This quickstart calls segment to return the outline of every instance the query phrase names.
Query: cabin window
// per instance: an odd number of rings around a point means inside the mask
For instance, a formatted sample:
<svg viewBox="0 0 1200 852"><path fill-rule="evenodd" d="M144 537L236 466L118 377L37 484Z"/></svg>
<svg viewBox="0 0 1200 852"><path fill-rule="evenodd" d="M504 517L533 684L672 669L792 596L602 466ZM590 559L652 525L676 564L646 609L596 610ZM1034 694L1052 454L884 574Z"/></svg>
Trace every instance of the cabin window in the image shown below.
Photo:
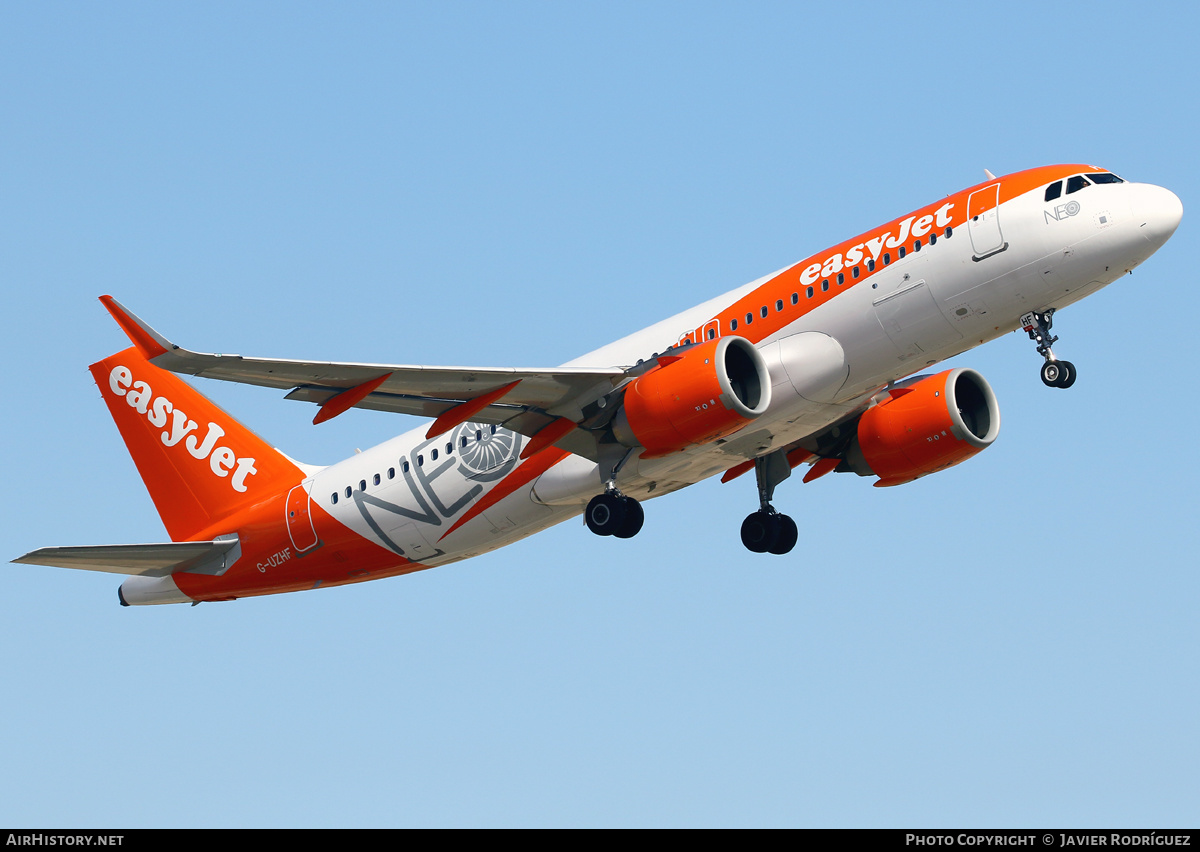
<svg viewBox="0 0 1200 852"><path fill-rule="evenodd" d="M747 325L752 324L753 318L753 312L748 312L745 316L745 322Z"/></svg>
<svg viewBox="0 0 1200 852"><path fill-rule="evenodd" d="M377 473L373 476L373 484L377 486L381 484L381 475Z"/></svg>
<svg viewBox="0 0 1200 852"><path fill-rule="evenodd" d="M434 448L431 452L431 460L436 461L438 457L438 449Z"/></svg>
<svg viewBox="0 0 1200 852"><path fill-rule="evenodd" d="M840 285L844 284L845 278L843 273L838 273L837 278L837 283Z"/></svg>
<svg viewBox="0 0 1200 852"><path fill-rule="evenodd" d="M345 490L345 496L349 499L352 495L352 488L351 486L347 486Z"/></svg>
<svg viewBox="0 0 1200 852"><path fill-rule="evenodd" d="M791 305L797 305L799 300L799 294L794 292L791 296Z"/></svg>
<svg viewBox="0 0 1200 852"><path fill-rule="evenodd" d="M497 431L497 427L494 423L490 426L490 430L491 434L495 435Z"/></svg>
<svg viewBox="0 0 1200 852"><path fill-rule="evenodd" d="M335 505L337 504L338 500L338 495L335 491L331 496L331 503Z"/></svg>
<svg viewBox="0 0 1200 852"><path fill-rule="evenodd" d="M936 232L931 232L929 235L929 245L931 246L935 244L937 240Z"/></svg>
<svg viewBox="0 0 1200 852"><path fill-rule="evenodd" d="M822 280L822 292L828 291L829 287L829 283L828 279Z"/></svg>
<svg viewBox="0 0 1200 852"><path fill-rule="evenodd" d="M855 265L852 269L852 278L857 279L860 274L860 267Z"/></svg>
<svg viewBox="0 0 1200 852"><path fill-rule="evenodd" d="M417 466L422 468L423 464L423 455L419 454L417 457Z"/></svg>
<svg viewBox="0 0 1200 852"><path fill-rule="evenodd" d="M875 269L875 263L874 259L869 259L867 263L868 271L873 272Z"/></svg>
<svg viewBox="0 0 1200 852"><path fill-rule="evenodd" d="M462 436L460 439L460 447L466 448L468 444L468 440L466 436Z"/></svg>
<svg viewBox="0 0 1200 852"><path fill-rule="evenodd" d="M906 249L903 245L898 248L898 258L904 258L906 254Z"/></svg>
<svg viewBox="0 0 1200 852"><path fill-rule="evenodd" d="M1059 198L1062 192L1062 181L1057 181L1047 187L1044 200L1047 202Z"/></svg>
<svg viewBox="0 0 1200 852"><path fill-rule="evenodd" d="M883 255L883 262L885 266L890 264L891 260L890 253L885 252Z"/></svg>
<svg viewBox="0 0 1200 852"><path fill-rule="evenodd" d="M760 313L762 318L767 318L769 313L768 309L769 308L765 305L761 307Z"/></svg>
<svg viewBox="0 0 1200 852"><path fill-rule="evenodd" d="M395 479L395 467L388 469L387 475L389 480Z"/></svg>
<svg viewBox="0 0 1200 852"><path fill-rule="evenodd" d="M402 470L404 473L408 473L410 469L410 463L405 459L402 463Z"/></svg>
<svg viewBox="0 0 1200 852"><path fill-rule="evenodd" d="M913 251L918 252L921 250L922 244L920 240L916 240L914 243Z"/></svg>
<svg viewBox="0 0 1200 852"><path fill-rule="evenodd" d="M711 340L716 337L716 328L710 328L707 332L707 338Z"/></svg>
<svg viewBox="0 0 1200 852"><path fill-rule="evenodd" d="M776 311L781 312L784 307L784 303L782 299L776 301Z"/></svg>
<svg viewBox="0 0 1200 852"><path fill-rule="evenodd" d="M1066 194L1071 194L1080 190L1090 185L1089 181L1081 175L1070 177L1067 182Z"/></svg>
<svg viewBox="0 0 1200 852"><path fill-rule="evenodd" d="M953 227L947 226L944 234L945 238L949 239L953 233Z"/></svg>
<svg viewBox="0 0 1200 852"><path fill-rule="evenodd" d="M736 330L737 328L737 320L735 319L731 319L730 322L730 327L731 331Z"/></svg>
<svg viewBox="0 0 1200 852"><path fill-rule="evenodd" d="M366 488L366 481L364 480L360 480L359 486L359 490L363 492L365 492Z"/></svg>
<svg viewBox="0 0 1200 852"><path fill-rule="evenodd" d="M453 442L447 442L445 449L448 456L453 453Z"/></svg>
<svg viewBox="0 0 1200 852"><path fill-rule="evenodd" d="M811 299L814 295L814 287L809 286L806 291L806 296Z"/></svg>

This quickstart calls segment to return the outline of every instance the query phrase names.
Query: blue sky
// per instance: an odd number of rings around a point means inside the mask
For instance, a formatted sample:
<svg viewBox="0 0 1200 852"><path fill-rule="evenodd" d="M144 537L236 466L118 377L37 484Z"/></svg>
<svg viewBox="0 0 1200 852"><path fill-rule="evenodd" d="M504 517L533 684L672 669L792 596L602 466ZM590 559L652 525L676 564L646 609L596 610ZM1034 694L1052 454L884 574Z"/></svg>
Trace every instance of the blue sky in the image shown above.
<svg viewBox="0 0 1200 852"><path fill-rule="evenodd" d="M6 300L3 537L7 559L44 545L162 540L164 532L85 368L127 343L94 297L110 292L181 344L210 351L356 362L553 366L983 178L1051 162L1090 162L1176 191L1188 212L1174 239L1132 276L1057 316L1058 352L1080 368L1070 392L1043 388L1032 343L1016 333L956 359L993 383L1004 419L998 443L968 464L900 488L877 489L851 475L782 485L775 503L799 522L800 545L783 560L751 556L736 539L739 521L756 506L752 480L708 482L646 505L646 527L633 541L599 540L574 521L486 557L418 575L333 590L194 607L119 608L116 577L9 564L0 609L0 824L70 826L644 826L1178 826L1200 819L1195 466L1197 296L1189 267L1197 176L1195 10L1107 3L974 5L614 4L0 4L0 273ZM417 425L399 416L356 411L314 428L311 411L271 391L203 383L202 390L293 457L327 464Z"/></svg>

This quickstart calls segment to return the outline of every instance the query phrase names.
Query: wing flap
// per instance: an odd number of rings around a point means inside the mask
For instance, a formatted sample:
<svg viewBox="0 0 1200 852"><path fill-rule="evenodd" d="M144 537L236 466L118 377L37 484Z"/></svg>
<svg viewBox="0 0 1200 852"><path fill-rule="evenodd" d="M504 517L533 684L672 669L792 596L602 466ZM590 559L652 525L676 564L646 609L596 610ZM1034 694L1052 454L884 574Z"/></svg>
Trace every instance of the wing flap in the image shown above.
<svg viewBox="0 0 1200 852"><path fill-rule="evenodd" d="M13 562L130 575L161 577L183 572L216 575L223 574L241 554L237 535L207 541L85 546L47 547L33 551L13 560Z"/></svg>

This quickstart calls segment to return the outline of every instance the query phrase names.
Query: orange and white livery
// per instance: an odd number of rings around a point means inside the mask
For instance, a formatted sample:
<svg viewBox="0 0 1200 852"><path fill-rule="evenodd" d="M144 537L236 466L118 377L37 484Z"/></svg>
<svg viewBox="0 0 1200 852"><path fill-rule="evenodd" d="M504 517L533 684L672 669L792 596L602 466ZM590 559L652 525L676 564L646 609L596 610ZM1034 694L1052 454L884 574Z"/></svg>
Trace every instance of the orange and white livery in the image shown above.
<svg viewBox="0 0 1200 852"><path fill-rule="evenodd" d="M1041 380L1050 387L1069 388L1077 376L1074 365L1054 355L1054 312L1104 287L1147 259L1172 236L1182 217L1182 203L1168 189L1126 181L1094 165L1055 165L994 178L916 210L564 365L547 369L499 369L289 361L200 353L176 346L108 295L100 298L134 345L92 365L90 370L171 538L163 543L42 548L15 561L128 574L119 591L121 604L193 603L326 587L407 573L479 555L582 513L594 533L628 538L643 526L642 502L720 473L725 481L754 470L758 504L741 526L742 543L752 551L784 555L797 543L797 525L771 505L776 487L802 464L806 483L833 470L873 477L877 486L899 485L959 463L992 445L1001 427L997 401L985 378L968 368L916 375L939 362L1015 329L1027 331L1042 359ZM316 424L356 407L426 416L433 422L327 468L304 465L269 445L175 374L262 385L319 406Z"/></svg>

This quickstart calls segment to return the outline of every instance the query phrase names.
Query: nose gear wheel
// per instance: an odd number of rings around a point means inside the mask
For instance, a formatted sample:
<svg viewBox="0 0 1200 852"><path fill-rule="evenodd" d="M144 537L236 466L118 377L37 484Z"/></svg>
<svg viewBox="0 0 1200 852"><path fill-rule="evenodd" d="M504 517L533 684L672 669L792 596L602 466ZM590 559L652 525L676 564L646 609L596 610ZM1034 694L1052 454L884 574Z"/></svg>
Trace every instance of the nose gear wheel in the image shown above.
<svg viewBox="0 0 1200 852"><path fill-rule="evenodd" d="M1040 371L1041 380L1046 386L1066 389L1073 385L1077 376L1076 367L1070 362L1057 359L1050 346L1060 339L1050 333L1053 323L1054 308L1049 308L1044 312L1029 312L1021 317L1021 325L1031 339L1037 343L1037 351L1045 360Z"/></svg>

